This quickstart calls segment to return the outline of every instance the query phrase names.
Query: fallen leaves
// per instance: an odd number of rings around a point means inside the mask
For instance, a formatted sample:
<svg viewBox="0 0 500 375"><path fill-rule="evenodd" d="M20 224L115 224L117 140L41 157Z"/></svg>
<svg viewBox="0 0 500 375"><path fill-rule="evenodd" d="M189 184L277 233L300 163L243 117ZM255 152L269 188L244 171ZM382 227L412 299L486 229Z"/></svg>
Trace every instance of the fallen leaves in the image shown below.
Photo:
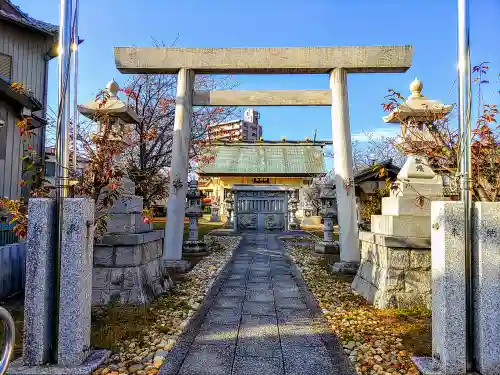
<svg viewBox="0 0 500 375"><path fill-rule="evenodd" d="M298 246L292 241L286 241L286 247L296 264L300 265L301 273L309 288L318 301L329 324L330 328L339 338L346 354L354 365L357 373L361 375L384 374L400 374L419 375L418 371L411 360L411 356L418 355L429 355L431 350L430 345L430 317L427 312L392 310L379 310L370 305L360 296L355 294L351 289L352 280L330 274L324 258L313 255L312 247Z"/></svg>

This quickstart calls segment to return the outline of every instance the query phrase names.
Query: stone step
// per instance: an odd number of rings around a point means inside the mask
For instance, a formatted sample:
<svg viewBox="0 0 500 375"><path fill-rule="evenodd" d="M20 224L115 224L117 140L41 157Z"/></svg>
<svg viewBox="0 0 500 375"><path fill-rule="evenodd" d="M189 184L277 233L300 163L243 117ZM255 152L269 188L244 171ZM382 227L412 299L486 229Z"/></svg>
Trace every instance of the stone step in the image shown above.
<svg viewBox="0 0 500 375"><path fill-rule="evenodd" d="M146 224L142 222L142 213L133 213L131 214L109 214L106 220L107 224L107 233L111 234L118 233L141 233L146 232L152 230L152 224Z"/></svg>
<svg viewBox="0 0 500 375"><path fill-rule="evenodd" d="M397 216L402 215L425 216L430 216L430 200L424 199L421 201L415 197L399 196L397 197L386 197L382 198L382 215L392 215ZM423 206L419 207L420 202Z"/></svg>
<svg viewBox="0 0 500 375"><path fill-rule="evenodd" d="M391 196L402 196L410 198L415 198L419 196L425 197L431 200L437 200L442 199L443 195L443 187L442 182L434 180L426 181L420 181L412 180L408 182L397 181L398 189L391 192Z"/></svg>
<svg viewBox="0 0 500 375"><path fill-rule="evenodd" d="M392 236L426 237L430 237L431 233L431 222L430 217L424 216L405 216L383 215L372 215L371 220L371 231L378 234L382 234Z"/></svg>
<svg viewBox="0 0 500 375"><path fill-rule="evenodd" d="M138 196L132 195L122 194L119 199L114 205L114 206L107 210L108 213L120 214L142 213L143 209L143 198Z"/></svg>

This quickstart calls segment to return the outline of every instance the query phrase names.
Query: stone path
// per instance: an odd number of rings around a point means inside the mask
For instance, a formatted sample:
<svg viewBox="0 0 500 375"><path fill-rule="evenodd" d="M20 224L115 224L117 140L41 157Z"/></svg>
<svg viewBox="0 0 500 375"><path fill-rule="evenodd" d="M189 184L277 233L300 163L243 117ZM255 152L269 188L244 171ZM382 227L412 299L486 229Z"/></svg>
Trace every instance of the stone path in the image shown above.
<svg viewBox="0 0 500 375"><path fill-rule="evenodd" d="M285 253L281 242L272 234L244 235L244 241L236 251L232 260L218 278L202 306L171 353L167 363L161 369L160 375L244 375L249 374L268 375L306 375L355 374L336 337L329 332L314 299L309 293L296 267Z"/></svg>

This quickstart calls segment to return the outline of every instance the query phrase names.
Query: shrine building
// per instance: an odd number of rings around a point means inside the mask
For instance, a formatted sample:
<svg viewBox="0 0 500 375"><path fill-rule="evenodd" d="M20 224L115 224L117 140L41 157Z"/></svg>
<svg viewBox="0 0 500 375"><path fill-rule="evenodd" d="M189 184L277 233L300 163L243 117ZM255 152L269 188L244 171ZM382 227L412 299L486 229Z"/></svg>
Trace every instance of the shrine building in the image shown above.
<svg viewBox="0 0 500 375"><path fill-rule="evenodd" d="M295 190L296 195L299 199L297 217L302 217L305 203L303 190L312 182L313 178L325 176L326 170L323 147L332 143L307 140L303 141L264 141L216 142L210 148L211 161L199 166L197 172L200 183L200 189L209 197L213 204L220 206L221 214L225 216L225 207L224 200L230 190L236 185L241 185L269 187L269 191L278 187L288 190Z"/></svg>

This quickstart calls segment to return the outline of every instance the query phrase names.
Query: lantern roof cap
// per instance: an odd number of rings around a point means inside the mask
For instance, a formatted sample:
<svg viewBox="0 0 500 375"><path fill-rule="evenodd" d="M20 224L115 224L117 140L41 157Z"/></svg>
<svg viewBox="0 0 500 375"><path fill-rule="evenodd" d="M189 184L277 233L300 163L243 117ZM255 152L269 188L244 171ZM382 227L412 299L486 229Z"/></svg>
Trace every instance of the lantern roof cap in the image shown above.
<svg viewBox="0 0 500 375"><path fill-rule="evenodd" d="M439 116L448 114L453 109L453 105L446 105L437 100L429 99L423 95L422 96L423 85L422 81L416 78L409 84L411 94L405 102L392 111L389 115L382 117L383 121L387 123L400 123L410 119L417 121L426 121L434 119Z"/></svg>
<svg viewBox="0 0 500 375"><path fill-rule="evenodd" d="M114 117L121 119L123 122L133 124L141 122L141 118L133 109L133 108L119 98L118 94L120 90L119 84L113 79L107 83L106 87L104 100L98 98L84 105L78 105L78 109L81 114L90 119L98 121L99 117L107 115L107 116Z"/></svg>

